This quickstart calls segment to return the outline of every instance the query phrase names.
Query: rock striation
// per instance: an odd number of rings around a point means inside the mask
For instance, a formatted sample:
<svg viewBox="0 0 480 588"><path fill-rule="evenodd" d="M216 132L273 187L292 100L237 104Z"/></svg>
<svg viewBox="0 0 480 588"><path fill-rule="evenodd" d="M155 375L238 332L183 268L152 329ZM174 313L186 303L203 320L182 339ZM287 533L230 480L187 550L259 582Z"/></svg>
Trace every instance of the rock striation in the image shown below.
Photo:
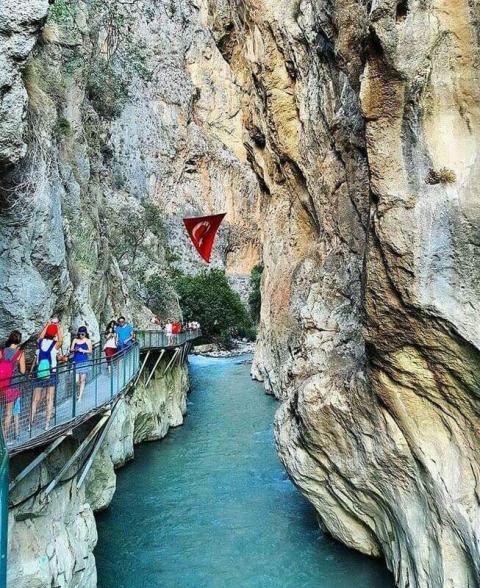
<svg viewBox="0 0 480 588"><path fill-rule="evenodd" d="M165 375L154 376L147 389L140 383L130 395L120 399L112 424L84 484L77 490L74 465L59 485L52 491L47 500L42 500L42 492L52 477L73 453L93 425L88 423L74 433L73 437L64 441L48 458L16 487L10 496L9 527L8 584L20 588L42 588L46 586L95 588L97 584L95 560L93 552L97 539L94 513L109 506L116 488L116 470L134 457L134 445L143 441L160 439L166 435L170 427L181 425L187 408L188 374L185 366L175 366ZM11 464L12 475L18 473L34 456L23 453L16 456Z"/></svg>

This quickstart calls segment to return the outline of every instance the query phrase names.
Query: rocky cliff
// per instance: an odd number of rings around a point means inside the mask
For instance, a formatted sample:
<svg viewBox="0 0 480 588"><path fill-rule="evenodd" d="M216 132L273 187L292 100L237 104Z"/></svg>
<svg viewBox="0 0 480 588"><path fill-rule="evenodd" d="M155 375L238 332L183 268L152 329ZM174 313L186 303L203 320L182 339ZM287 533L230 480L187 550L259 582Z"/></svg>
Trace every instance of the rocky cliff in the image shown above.
<svg viewBox="0 0 480 588"><path fill-rule="evenodd" d="M291 476L314 505L323 524L339 540L366 553L384 556L399 586L412 588L471 587L479 584L478 348L479 272L477 265L479 202L477 186L479 14L477 4L464 0L299 0L243 0L109 1L34 0L27 5L7 0L0 6L1 102L2 218L1 303L4 330L18 324L30 334L53 308L73 321L94 319L126 306L139 317L145 316L140 285L149 272L164 272L174 243L176 263L190 271L197 269L178 222L181 214L228 210L228 224L220 235L217 262L234 276L247 274L262 250L263 264L261 325L254 372L282 402L276 421L278 449ZM150 205L161 211L164 227L148 222ZM135 220L128 251L121 247L126 228Z"/></svg>
<svg viewBox="0 0 480 588"><path fill-rule="evenodd" d="M186 399L188 388L188 375L185 365L173 367L165 376L161 375L167 364L163 363L147 388L139 384L132 394L120 399L107 435L84 484L78 489L76 473L82 462L74 463L61 482L44 501L42 493L51 479L71 456L93 425L91 421L78 430L58 448L14 489L10 496L11 506L9 515L8 585L20 588L43 588L47 586L93 588L97 586L95 559L93 553L97 540L94 512L106 508L112 499L116 486L116 470L134 457L134 443L163 438L170 427L181 425L186 409ZM17 475L34 456L21 453L11 463L12 476Z"/></svg>
<svg viewBox="0 0 480 588"><path fill-rule="evenodd" d="M165 316L178 315L178 303L165 271L172 260L187 272L202 267L189 245L181 221L182 216L224 211L229 215L220 233L214 264L225 268L240 290L259 256L257 183L242 142L240 99L233 77L203 22L199 7L186 2L158 5L154 1L36 0L23 4L7 0L0 8L1 103L0 144L0 172L1 314L0 335L16 327L30 337L53 312L59 314L65 325L87 324L94 335L111 316L125 313L142 325L152 316L146 308L145 283L153 273L164 277Z"/></svg>
<svg viewBox="0 0 480 588"><path fill-rule="evenodd" d="M479 269L476 260L480 209L476 185L478 148L478 11L468 2L388 2L360 3L340 0L333 2L302 2L295 8L281 2L252 4L247 44L251 43L268 124L273 149L284 171L280 187L270 171L268 183L271 195L266 214L262 324L256 373L283 402L276 419L277 446L289 473L316 508L323 526L343 542L368 554L383 554L400 587L478 586L480 581L479 554L478 364Z"/></svg>

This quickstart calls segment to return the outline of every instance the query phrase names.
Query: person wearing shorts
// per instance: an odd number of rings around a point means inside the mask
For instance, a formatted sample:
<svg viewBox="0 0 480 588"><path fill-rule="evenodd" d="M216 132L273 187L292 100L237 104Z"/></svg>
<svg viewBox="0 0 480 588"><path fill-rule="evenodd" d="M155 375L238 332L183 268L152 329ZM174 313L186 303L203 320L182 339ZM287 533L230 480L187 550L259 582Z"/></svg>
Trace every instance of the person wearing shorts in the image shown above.
<svg viewBox="0 0 480 588"><path fill-rule="evenodd" d="M35 373L30 422L32 427L34 425L39 405L45 398L46 404L46 414L45 431L49 430L53 411L54 399L57 382L57 356L62 345L63 339L61 329L59 323L54 323L54 327L50 321L44 327L37 342L37 350L32 364L31 373ZM47 354L49 358L50 369L48 377L40 377L37 370L35 368L39 362L39 357Z"/></svg>
<svg viewBox="0 0 480 588"><path fill-rule="evenodd" d="M78 328L77 337L73 339L70 351L74 353L73 360L75 364L75 368L77 388L77 398L79 402L82 398L85 387L87 375L90 371L91 367L89 362L91 354L93 350L87 329L84 325Z"/></svg>
<svg viewBox="0 0 480 588"><path fill-rule="evenodd" d="M2 361L10 362L9 371L11 377L8 382L2 382L0 387L4 397L5 406L3 418L3 432L5 440L9 441L10 428L13 416L15 439L19 439L20 431L19 425L20 409L21 405L20 401L21 391L12 381L16 373L25 374L26 368L24 352L20 349L20 345L22 338L20 331L14 330L9 336L0 354Z"/></svg>

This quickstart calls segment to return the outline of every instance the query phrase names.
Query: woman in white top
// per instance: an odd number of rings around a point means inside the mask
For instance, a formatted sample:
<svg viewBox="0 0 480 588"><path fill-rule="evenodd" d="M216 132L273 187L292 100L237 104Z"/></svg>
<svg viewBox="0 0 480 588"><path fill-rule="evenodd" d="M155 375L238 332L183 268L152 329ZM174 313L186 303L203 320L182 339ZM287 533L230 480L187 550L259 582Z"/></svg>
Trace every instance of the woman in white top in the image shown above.
<svg viewBox="0 0 480 588"><path fill-rule="evenodd" d="M117 324L115 320L112 320L107 327L105 334L105 343L103 349L106 357L107 363L107 369L110 374L111 368L111 363L113 356L117 353L118 347L118 338L116 332L116 326Z"/></svg>
<svg viewBox="0 0 480 588"><path fill-rule="evenodd" d="M165 328L165 333L167 337L167 346L172 344L172 323L170 320L166 323Z"/></svg>

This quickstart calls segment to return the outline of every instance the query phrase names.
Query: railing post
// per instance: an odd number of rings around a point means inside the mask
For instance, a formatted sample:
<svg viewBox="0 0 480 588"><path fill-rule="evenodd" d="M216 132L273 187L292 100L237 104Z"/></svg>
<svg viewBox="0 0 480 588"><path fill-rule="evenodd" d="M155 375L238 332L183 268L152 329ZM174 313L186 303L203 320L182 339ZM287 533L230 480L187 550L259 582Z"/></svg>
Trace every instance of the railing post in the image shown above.
<svg viewBox="0 0 480 588"><path fill-rule="evenodd" d="M58 373L59 367L57 367L57 376L56 385L54 389L54 425L57 425L57 416L58 396L57 391L58 389L60 377L63 375L60 373Z"/></svg>
<svg viewBox="0 0 480 588"><path fill-rule="evenodd" d="M76 389L76 366L75 362L73 362L72 367L72 380L73 378L72 385L72 418L75 418L76 414L76 404L77 400Z"/></svg>
<svg viewBox="0 0 480 588"><path fill-rule="evenodd" d="M121 365L120 367L120 362L123 362L124 352L125 351L122 351L117 368L117 374L116 389L113 394L117 394L119 389L120 375L120 371Z"/></svg>
<svg viewBox="0 0 480 588"><path fill-rule="evenodd" d="M95 407L99 406L98 405L98 380L100 373L95 373L95 365L94 363L94 367L95 387ZM101 366L100 361L97 361L96 364L99 369L101 369Z"/></svg>
<svg viewBox="0 0 480 588"><path fill-rule="evenodd" d="M8 543L7 539L8 531L8 494L9 472L9 467L8 454L3 436L3 432L0 426L0 586L6 587L7 557L7 551Z"/></svg>
<svg viewBox="0 0 480 588"><path fill-rule="evenodd" d="M114 355L112 362L111 360L110 379L110 398L113 398L114 376L115 368L117 364L118 360L118 358L117 357L116 359Z"/></svg>

